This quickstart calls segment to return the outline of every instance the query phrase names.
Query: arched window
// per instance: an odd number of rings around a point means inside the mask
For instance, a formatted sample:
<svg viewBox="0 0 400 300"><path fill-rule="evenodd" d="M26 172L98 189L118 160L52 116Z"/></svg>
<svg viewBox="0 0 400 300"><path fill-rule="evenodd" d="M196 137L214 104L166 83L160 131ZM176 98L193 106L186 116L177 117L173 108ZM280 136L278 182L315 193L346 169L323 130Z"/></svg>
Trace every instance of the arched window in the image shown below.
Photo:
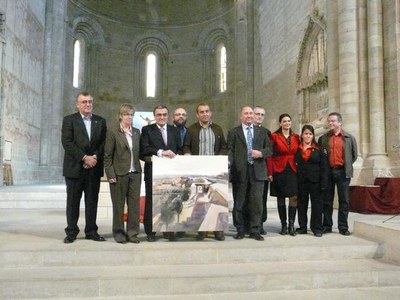
<svg viewBox="0 0 400 300"><path fill-rule="evenodd" d="M149 98L153 98L156 96L157 92L157 56L153 53L149 53L146 57L146 96Z"/></svg>
<svg viewBox="0 0 400 300"><path fill-rule="evenodd" d="M80 88L84 85L85 71L85 50L86 48L85 41L83 38L79 38L75 41L74 45L73 74L73 87L76 88Z"/></svg>
<svg viewBox="0 0 400 300"><path fill-rule="evenodd" d="M222 93L226 91L227 87L226 85L227 81L227 59L226 48L223 44L219 44L221 45L218 45L216 53L217 57L216 56L217 65L216 63L217 69L217 83L219 88L219 92Z"/></svg>

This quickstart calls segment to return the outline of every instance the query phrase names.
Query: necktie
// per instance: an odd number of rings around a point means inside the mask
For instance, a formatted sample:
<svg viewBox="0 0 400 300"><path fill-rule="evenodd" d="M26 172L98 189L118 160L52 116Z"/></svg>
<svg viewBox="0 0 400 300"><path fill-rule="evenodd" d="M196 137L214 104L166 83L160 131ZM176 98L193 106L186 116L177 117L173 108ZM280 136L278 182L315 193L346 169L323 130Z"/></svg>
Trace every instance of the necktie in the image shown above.
<svg viewBox="0 0 400 300"><path fill-rule="evenodd" d="M186 133L186 128L184 127L182 127L180 131L181 139L181 146L183 146L184 141Z"/></svg>
<svg viewBox="0 0 400 300"><path fill-rule="evenodd" d="M253 138L251 130L251 126L247 127L247 159L250 164L253 164L254 161L251 155L253 148L252 150Z"/></svg>
<svg viewBox="0 0 400 300"><path fill-rule="evenodd" d="M166 128L164 127L160 127L161 132L163 140L165 145L167 146L167 137Z"/></svg>

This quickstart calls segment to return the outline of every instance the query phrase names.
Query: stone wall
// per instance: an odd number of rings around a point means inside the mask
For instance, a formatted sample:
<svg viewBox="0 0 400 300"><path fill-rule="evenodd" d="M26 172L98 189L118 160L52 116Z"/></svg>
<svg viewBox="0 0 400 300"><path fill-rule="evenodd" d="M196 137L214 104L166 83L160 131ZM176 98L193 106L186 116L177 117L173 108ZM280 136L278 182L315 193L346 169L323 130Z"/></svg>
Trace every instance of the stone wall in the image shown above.
<svg viewBox="0 0 400 300"><path fill-rule="evenodd" d="M1 157L6 163L10 163L12 168L14 184L38 183L38 173L42 110L42 80L44 56L44 24L45 0L29 1L23 0L9 1L1 0L0 7L5 19L4 34L4 40L2 72L1 119L1 134L2 152ZM6 142L11 148L11 155L5 158L4 146Z"/></svg>

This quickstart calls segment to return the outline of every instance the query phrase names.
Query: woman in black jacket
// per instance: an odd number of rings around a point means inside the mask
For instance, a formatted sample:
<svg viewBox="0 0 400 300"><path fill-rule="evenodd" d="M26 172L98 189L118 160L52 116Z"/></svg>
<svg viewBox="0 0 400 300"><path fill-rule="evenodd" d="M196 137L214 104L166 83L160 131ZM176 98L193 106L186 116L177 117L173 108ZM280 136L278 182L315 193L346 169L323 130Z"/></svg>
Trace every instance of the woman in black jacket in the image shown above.
<svg viewBox="0 0 400 300"><path fill-rule="evenodd" d="M304 125L301 134L301 143L295 157L295 161L297 166L298 186L298 217L299 227L296 231L300 234L307 234L307 215L309 196L311 199L311 213L310 228L316 237L322 237L322 225L323 203L322 191L327 189L327 177L328 163L327 156L322 149L318 147L315 138L313 125Z"/></svg>

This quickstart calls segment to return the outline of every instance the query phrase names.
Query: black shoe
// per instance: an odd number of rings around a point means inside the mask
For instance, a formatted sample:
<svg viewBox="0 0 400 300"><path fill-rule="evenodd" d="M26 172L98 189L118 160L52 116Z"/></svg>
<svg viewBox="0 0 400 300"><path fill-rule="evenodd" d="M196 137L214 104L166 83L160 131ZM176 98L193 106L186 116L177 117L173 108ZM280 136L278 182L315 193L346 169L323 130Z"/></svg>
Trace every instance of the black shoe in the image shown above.
<svg viewBox="0 0 400 300"><path fill-rule="evenodd" d="M262 226L261 228L260 226L260 233L259 231L260 235L266 235L267 233Z"/></svg>
<svg viewBox="0 0 400 300"><path fill-rule="evenodd" d="M136 236L132 236L134 237L131 237L128 239L130 243L132 243L139 244L140 242L139 238Z"/></svg>
<svg viewBox="0 0 400 300"><path fill-rule="evenodd" d="M286 224L282 224L282 226L280 234L283 235L289 234L288 233L287 225Z"/></svg>
<svg viewBox="0 0 400 300"><path fill-rule="evenodd" d="M251 238L258 241L264 241L264 237L258 233L252 233L254 234L250 234L250 238Z"/></svg>
<svg viewBox="0 0 400 300"><path fill-rule="evenodd" d="M340 230L339 232L340 234L345 236L349 236L351 234L347 229L345 230Z"/></svg>
<svg viewBox="0 0 400 300"><path fill-rule="evenodd" d="M223 231L215 231L214 233L215 239L219 241L223 241L225 240L225 236Z"/></svg>
<svg viewBox="0 0 400 300"><path fill-rule="evenodd" d="M147 238L146 238L148 242L155 242L156 240L155 235L153 234L147 235Z"/></svg>
<svg viewBox="0 0 400 300"><path fill-rule="evenodd" d="M324 234L328 233L332 233L332 229L327 227L325 227L323 228L323 232Z"/></svg>
<svg viewBox="0 0 400 300"><path fill-rule="evenodd" d="M244 233L242 233L238 232L237 234L232 237L235 239L240 240L244 238Z"/></svg>
<svg viewBox="0 0 400 300"><path fill-rule="evenodd" d="M199 241L203 241L205 239L206 233L207 232L198 232L197 238L195 238Z"/></svg>
<svg viewBox="0 0 400 300"><path fill-rule="evenodd" d="M317 237L322 237L322 233L320 232L314 232L314 236Z"/></svg>
<svg viewBox="0 0 400 300"><path fill-rule="evenodd" d="M177 241L177 238L174 232L170 232L172 233L169 233L168 240L171 241Z"/></svg>
<svg viewBox="0 0 400 300"><path fill-rule="evenodd" d="M66 244L72 243L76 240L76 236L74 235L68 235L64 238L63 242Z"/></svg>
<svg viewBox="0 0 400 300"><path fill-rule="evenodd" d="M184 238L185 236L185 232L177 232L176 234L177 238Z"/></svg>
<svg viewBox="0 0 400 300"><path fill-rule="evenodd" d="M85 239L101 242L106 241L104 237L101 236L97 233L93 233L95 234L87 235L86 235Z"/></svg>
<svg viewBox="0 0 400 300"><path fill-rule="evenodd" d="M296 231L297 234L307 234L307 229L297 228Z"/></svg>

